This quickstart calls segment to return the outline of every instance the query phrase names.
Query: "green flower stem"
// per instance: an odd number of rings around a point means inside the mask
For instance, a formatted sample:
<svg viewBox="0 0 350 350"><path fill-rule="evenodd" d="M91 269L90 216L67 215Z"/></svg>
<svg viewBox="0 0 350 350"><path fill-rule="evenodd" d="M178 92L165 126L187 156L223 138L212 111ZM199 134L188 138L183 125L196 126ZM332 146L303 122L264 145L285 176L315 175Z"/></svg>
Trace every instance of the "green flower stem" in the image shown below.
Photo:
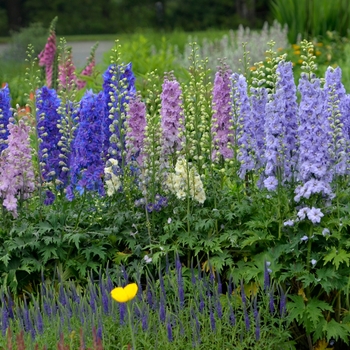
<svg viewBox="0 0 350 350"><path fill-rule="evenodd" d="M132 324L132 308L131 303L127 302L128 319L130 331L131 332L132 344L133 350L136 350L136 343L134 334Z"/></svg>
<svg viewBox="0 0 350 350"><path fill-rule="evenodd" d="M311 239L313 232L313 226L311 226L308 238L307 253L306 265L308 273L310 271L311 259L311 254L312 244ZM306 290L306 295L309 300L311 296L310 286L308 286Z"/></svg>

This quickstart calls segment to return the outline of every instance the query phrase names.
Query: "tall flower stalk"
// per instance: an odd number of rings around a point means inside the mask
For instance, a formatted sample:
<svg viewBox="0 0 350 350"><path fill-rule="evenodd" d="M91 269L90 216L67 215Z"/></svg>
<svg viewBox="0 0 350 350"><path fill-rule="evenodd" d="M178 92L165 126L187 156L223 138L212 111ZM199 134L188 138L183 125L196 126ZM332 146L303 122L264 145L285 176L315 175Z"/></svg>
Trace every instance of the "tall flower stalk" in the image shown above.
<svg viewBox="0 0 350 350"><path fill-rule="evenodd" d="M38 57L39 59L39 66L45 67L45 73L46 83L47 87L51 88L56 86L55 77L55 71L57 62L55 62L57 58L56 51L57 51L56 42L56 35L55 28L57 20L56 16L51 23L49 31L49 36L44 48L40 53Z"/></svg>
<svg viewBox="0 0 350 350"><path fill-rule="evenodd" d="M7 140L9 133L7 126L8 126L9 120L12 114L11 109L11 100L10 91L7 83L0 91L0 154L6 147L7 149Z"/></svg>
<svg viewBox="0 0 350 350"><path fill-rule="evenodd" d="M28 198L35 189L35 180L30 143L29 138L30 127L26 125L21 119L16 125L11 117L8 126L9 133L8 142L8 146L2 153L0 157L0 196L3 200L3 205L8 211L12 212L13 216L17 218L18 212L17 213L18 203L22 205L23 201Z"/></svg>
<svg viewBox="0 0 350 350"><path fill-rule="evenodd" d="M135 95L136 91L135 86L135 77L132 71L132 64L130 63L126 65L120 63L119 50L119 46L113 50L116 58L112 58L111 63L103 75L103 92L105 100L105 115L102 122L103 126L103 155L106 160L112 158L117 159L122 169L124 168L126 155L125 140L125 128L126 112L125 105L128 104L130 98Z"/></svg>

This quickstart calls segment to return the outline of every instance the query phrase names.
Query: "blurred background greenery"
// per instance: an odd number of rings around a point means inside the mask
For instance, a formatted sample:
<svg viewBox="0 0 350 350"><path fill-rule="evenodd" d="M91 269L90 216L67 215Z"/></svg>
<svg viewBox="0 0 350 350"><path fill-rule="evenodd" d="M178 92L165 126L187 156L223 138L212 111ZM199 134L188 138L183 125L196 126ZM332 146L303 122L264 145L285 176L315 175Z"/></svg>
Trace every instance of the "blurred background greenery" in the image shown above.
<svg viewBox="0 0 350 350"><path fill-rule="evenodd" d="M206 30L211 28L222 29L235 29L241 24L255 28L260 28L264 21L268 20L270 15L269 0L164 0L160 1L152 0L52 0L0 0L0 36L8 36L13 30L17 31L21 28L27 27L32 23L40 22L44 27L48 27L53 17L58 16L60 20L57 26L57 30L61 35L84 34L102 34L138 32L147 28L166 31L177 30L191 31Z"/></svg>

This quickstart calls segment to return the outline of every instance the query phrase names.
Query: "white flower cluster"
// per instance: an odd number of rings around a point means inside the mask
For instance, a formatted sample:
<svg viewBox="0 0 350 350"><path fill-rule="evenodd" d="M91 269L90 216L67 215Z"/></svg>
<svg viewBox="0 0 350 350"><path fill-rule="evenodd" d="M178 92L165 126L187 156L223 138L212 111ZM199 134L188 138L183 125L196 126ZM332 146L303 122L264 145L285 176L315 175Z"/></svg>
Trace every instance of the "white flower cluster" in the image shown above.
<svg viewBox="0 0 350 350"><path fill-rule="evenodd" d="M110 196L117 192L121 185L120 177L115 174L115 170L118 166L118 160L112 158L107 161L106 166L104 169L105 179L105 183L107 187L107 195Z"/></svg>
<svg viewBox="0 0 350 350"><path fill-rule="evenodd" d="M193 200L195 200L202 204L205 201L206 197L201 179L195 168L188 165L186 160L180 157L177 161L175 168L175 173L168 174L166 181L166 185L169 190L173 193L180 199L185 199L188 192Z"/></svg>

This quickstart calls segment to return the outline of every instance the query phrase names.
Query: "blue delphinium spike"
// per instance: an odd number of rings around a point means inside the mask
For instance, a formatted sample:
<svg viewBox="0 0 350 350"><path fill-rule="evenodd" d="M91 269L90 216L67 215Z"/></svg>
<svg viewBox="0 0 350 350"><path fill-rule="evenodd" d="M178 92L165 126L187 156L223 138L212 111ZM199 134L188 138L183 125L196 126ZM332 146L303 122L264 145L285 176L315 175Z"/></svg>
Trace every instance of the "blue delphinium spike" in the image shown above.
<svg viewBox="0 0 350 350"><path fill-rule="evenodd" d="M168 318L167 327L167 331L168 341L171 342L173 341L172 326L170 319L171 318Z"/></svg>

